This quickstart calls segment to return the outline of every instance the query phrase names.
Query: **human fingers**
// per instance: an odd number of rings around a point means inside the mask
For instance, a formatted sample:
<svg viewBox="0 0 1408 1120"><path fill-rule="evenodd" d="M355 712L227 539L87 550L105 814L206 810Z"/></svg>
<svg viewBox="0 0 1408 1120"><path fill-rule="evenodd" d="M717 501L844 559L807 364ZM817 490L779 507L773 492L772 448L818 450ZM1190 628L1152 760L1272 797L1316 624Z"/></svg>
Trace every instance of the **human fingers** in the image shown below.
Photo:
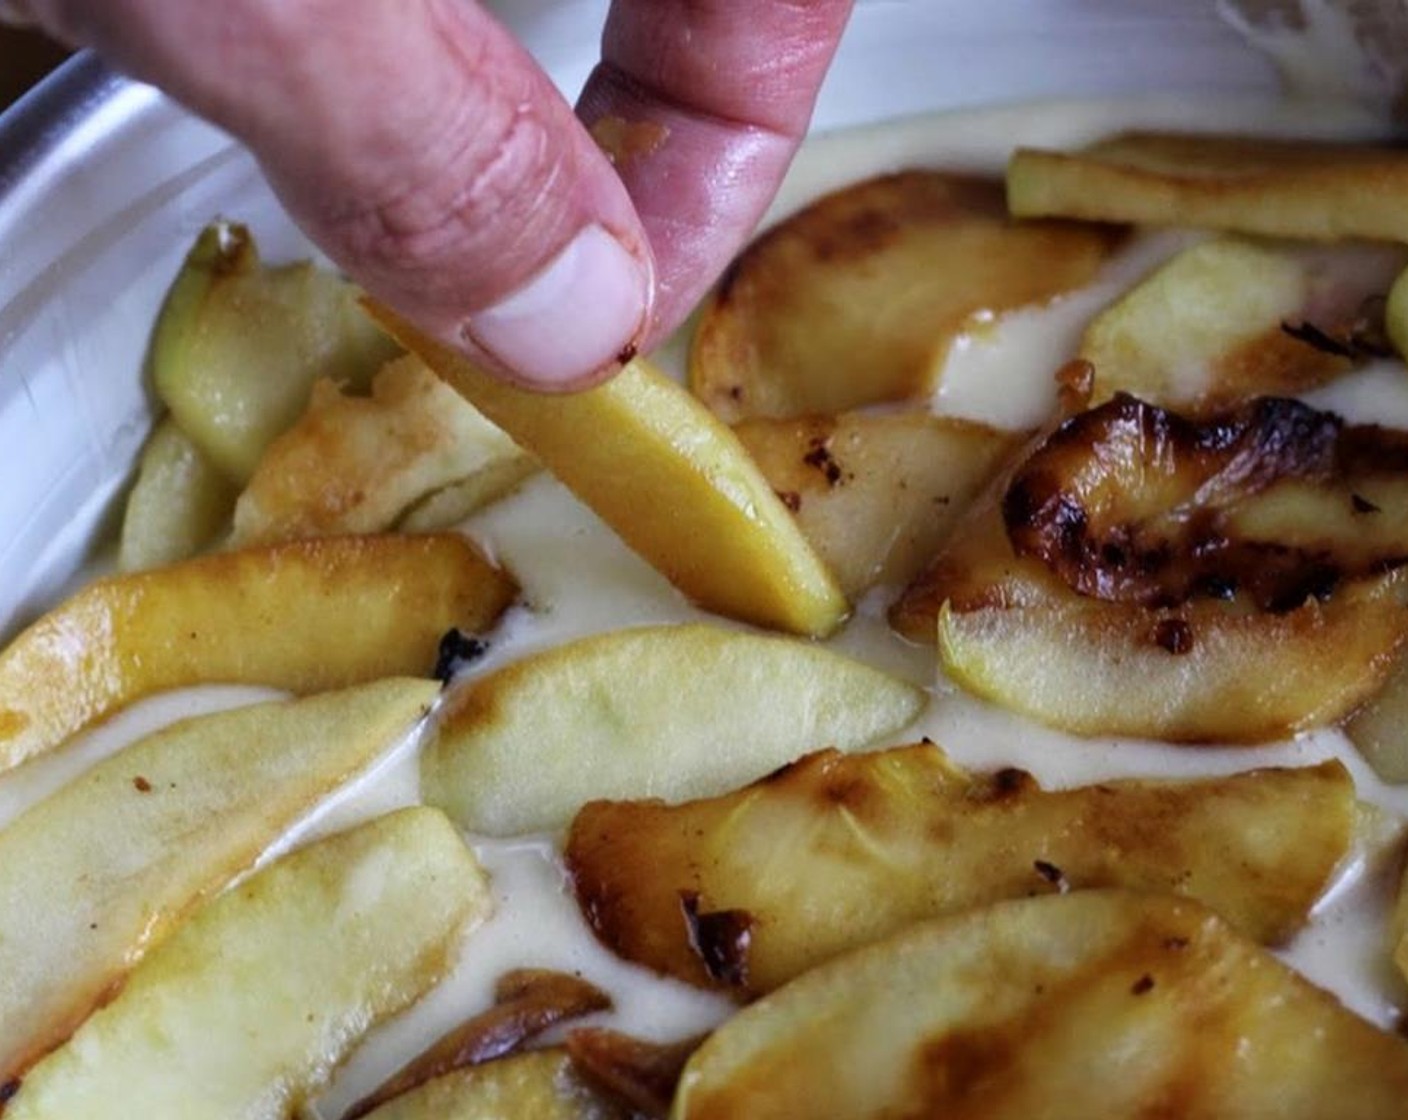
<svg viewBox="0 0 1408 1120"><path fill-rule="evenodd" d="M598 381L641 341L650 320L653 263L649 243L620 180L566 103L524 51L490 15L470 0L99 0L27 0L34 14L48 29L74 43L93 46L136 77L152 82L240 138L254 152L292 216L333 259L372 294L513 381L540 388L566 389Z"/></svg>
<svg viewBox="0 0 1408 1120"><path fill-rule="evenodd" d="M774 194L807 128L817 93L851 9L853 0L613 0L604 37L603 61L592 74L577 110L614 157L617 170L630 192L654 251L657 281L653 342L679 324L751 233Z"/></svg>

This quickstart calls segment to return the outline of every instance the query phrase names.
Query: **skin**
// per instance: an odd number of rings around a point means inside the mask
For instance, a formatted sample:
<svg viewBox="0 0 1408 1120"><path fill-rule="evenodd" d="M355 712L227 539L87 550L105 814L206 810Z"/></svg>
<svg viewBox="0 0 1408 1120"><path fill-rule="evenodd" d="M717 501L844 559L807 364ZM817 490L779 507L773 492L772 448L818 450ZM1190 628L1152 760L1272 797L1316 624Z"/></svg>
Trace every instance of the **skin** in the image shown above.
<svg viewBox="0 0 1408 1120"><path fill-rule="evenodd" d="M614 0L606 23L601 56L574 111L491 13L469 0L27 0L34 17L55 36L89 47L233 133L254 152L293 218L355 281L430 332L455 341L506 379L546 388L576 388L610 376L615 362L548 385L531 369L514 368L475 344L474 316L523 288L586 226L599 225L627 250L644 276L642 318L631 344L646 350L676 326L752 231L797 148L852 0ZM628 130L615 167L588 130L603 120Z"/></svg>

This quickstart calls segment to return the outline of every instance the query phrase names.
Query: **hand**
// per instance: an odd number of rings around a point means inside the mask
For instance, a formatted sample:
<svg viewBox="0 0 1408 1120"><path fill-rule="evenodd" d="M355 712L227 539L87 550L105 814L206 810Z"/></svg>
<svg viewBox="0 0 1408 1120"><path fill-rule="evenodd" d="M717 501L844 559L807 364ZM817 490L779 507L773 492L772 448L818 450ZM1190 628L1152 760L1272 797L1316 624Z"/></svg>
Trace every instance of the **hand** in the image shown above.
<svg viewBox="0 0 1408 1120"><path fill-rule="evenodd" d="M612 0L601 55L575 113L506 30L474 0L24 0L29 10L53 35L95 49L236 135L254 152L289 212L318 244L366 290L511 380L541 389L574 389L608 377L629 353L651 347L677 325L747 237L773 195L807 125L815 96L851 7L851 0Z"/></svg>

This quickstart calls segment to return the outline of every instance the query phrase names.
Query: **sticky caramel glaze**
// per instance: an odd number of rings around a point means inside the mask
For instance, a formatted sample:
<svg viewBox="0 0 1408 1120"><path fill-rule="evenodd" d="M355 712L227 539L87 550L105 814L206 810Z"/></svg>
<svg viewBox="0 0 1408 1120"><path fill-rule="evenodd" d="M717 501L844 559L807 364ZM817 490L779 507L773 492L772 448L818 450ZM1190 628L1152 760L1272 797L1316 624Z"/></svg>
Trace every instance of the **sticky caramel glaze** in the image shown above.
<svg viewBox="0 0 1408 1120"><path fill-rule="evenodd" d="M1228 599L1243 593L1262 610L1285 611L1301 605L1309 597L1326 598L1342 580L1384 573L1408 561L1408 434L1371 425L1355 426L1289 398L1260 398L1201 422L1123 395L1066 421L1018 468L1002 503L1006 528L1017 554L1038 558L1081 595L1166 608L1196 598Z"/></svg>

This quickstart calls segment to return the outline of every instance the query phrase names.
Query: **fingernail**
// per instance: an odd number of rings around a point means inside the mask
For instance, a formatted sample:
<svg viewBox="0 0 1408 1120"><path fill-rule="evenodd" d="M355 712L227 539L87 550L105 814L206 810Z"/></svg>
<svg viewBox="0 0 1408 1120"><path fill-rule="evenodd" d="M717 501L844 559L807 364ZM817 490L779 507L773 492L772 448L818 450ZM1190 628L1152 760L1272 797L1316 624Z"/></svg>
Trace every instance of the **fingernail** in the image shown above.
<svg viewBox="0 0 1408 1120"><path fill-rule="evenodd" d="M629 353L645 322L649 301L649 279L646 267L604 228L594 225L584 228L565 248L519 290L491 308L471 315L463 327L466 340L489 353L525 383L545 388L566 388L617 362L624 351Z"/></svg>

